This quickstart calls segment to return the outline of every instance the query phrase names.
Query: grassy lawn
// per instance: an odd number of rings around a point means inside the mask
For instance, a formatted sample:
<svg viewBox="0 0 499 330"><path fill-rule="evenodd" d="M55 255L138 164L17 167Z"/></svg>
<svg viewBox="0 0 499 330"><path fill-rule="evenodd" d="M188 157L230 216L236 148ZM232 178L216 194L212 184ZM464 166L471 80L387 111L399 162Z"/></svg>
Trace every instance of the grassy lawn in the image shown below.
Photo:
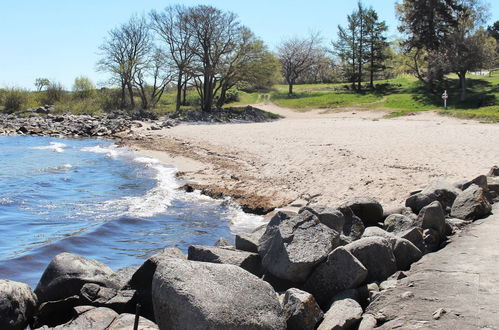
<svg viewBox="0 0 499 330"><path fill-rule="evenodd" d="M376 81L377 91L366 91L362 93L352 92L345 83L335 84L306 84L294 86L294 93L291 97L287 93L288 85L276 85L273 92L266 94L253 93L249 94L243 93L240 101L231 105L241 105L254 103L268 99L280 106L294 109L298 111L307 111L311 109L322 109L348 107L354 106L363 109L377 109L390 112L387 117L400 116L419 111L436 110L444 114L464 118L471 118L486 121L499 122L499 72L490 77L467 75L467 97L465 101L459 101L458 77L454 75L449 75L441 89L446 89L449 95L448 104L448 110L443 110L443 102L439 95L435 95L428 93L419 81L410 75L388 80Z"/></svg>

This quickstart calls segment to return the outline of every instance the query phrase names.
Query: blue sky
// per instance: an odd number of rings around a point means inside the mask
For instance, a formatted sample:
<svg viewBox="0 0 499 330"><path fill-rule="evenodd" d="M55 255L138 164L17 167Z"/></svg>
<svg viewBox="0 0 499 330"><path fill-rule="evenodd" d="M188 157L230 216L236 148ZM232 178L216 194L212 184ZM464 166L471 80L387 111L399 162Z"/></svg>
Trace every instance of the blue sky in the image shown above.
<svg viewBox="0 0 499 330"><path fill-rule="evenodd" d="M311 0L307 1L289 0L254 0L250 1L230 0L207 0L203 1L191 0L178 1L160 0L89 0L82 1L60 0L0 0L0 87L17 86L33 89L33 82L38 77L45 77L62 83L66 88L70 89L75 77L82 75L89 77L98 84L106 82L106 75L95 71L95 64L99 59L98 48L109 30L128 19L134 13L147 13L152 9L160 10L169 5L179 3L187 5L207 4L236 13L242 23L250 28L273 49L283 39L293 36L303 36L310 32L320 31L327 45L336 35L337 24L344 25L346 21L346 16L354 10L357 1L345 0ZM396 27L398 22L395 16L394 1L388 0L363 0L364 5L373 7L390 28L389 35L395 37L397 33ZM490 0L491 16L489 22L499 19L499 2Z"/></svg>

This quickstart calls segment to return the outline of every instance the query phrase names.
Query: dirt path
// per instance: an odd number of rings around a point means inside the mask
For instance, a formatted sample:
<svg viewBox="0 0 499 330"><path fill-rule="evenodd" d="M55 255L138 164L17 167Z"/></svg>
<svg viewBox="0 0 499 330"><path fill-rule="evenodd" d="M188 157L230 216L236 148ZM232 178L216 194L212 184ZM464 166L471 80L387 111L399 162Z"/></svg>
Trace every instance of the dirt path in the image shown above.
<svg viewBox="0 0 499 330"><path fill-rule="evenodd" d="M455 180L473 177L486 172L499 161L499 125L478 123L473 121L443 117L430 112L423 112L416 115L392 119L382 119L384 113L375 111L350 111L323 114L323 108L302 113L279 107L271 103L262 103L254 106L286 116L281 120L265 123L205 125L180 125L171 129L148 131L145 127L137 132L144 137L136 141L126 140L127 144L145 153L152 152L153 156L178 167L182 179L198 182L213 189L236 196L239 202L271 208L286 205L296 200L302 203L319 203L334 206L352 197L365 195L377 198L385 205L394 206L403 204L409 192L425 185L433 179L444 178Z"/></svg>
<svg viewBox="0 0 499 330"><path fill-rule="evenodd" d="M396 288L390 289L378 297L376 301L369 306L368 312L373 314L382 313L391 321L384 324L381 329L499 329L499 234L499 205L495 204L494 215L482 220L477 221L468 227L447 246L436 253L426 255L418 262L413 264L407 278L400 280ZM433 313L442 307L446 312L438 319L433 319Z"/></svg>

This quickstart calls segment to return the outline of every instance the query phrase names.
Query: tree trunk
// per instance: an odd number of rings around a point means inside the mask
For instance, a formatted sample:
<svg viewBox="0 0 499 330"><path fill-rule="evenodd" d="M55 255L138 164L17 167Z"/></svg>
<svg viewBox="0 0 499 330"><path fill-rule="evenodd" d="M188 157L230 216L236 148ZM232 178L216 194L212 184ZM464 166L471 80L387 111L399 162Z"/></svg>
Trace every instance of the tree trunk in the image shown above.
<svg viewBox="0 0 499 330"><path fill-rule="evenodd" d="M206 74L204 75L203 88L203 98L201 104L202 102L202 110L208 112L212 110L213 98L213 94L212 96L213 90L213 86L212 78L210 75Z"/></svg>
<svg viewBox="0 0 499 330"><path fill-rule="evenodd" d="M121 109L125 109L126 105L126 84L122 82L121 87L121 93L120 97Z"/></svg>
<svg viewBox="0 0 499 330"><path fill-rule="evenodd" d="M135 104L133 92L133 87L131 83L130 82L127 84L129 95L130 101L130 105L131 109L135 109Z"/></svg>
<svg viewBox="0 0 499 330"><path fill-rule="evenodd" d="M373 89L374 89L374 85L373 81L374 79L374 43L375 42L371 41L370 58L370 88ZM373 39L373 36L371 36L371 39Z"/></svg>
<svg viewBox="0 0 499 330"><path fill-rule="evenodd" d="M186 106L187 104L186 96L187 92L187 80L185 80L183 84L183 94L182 105Z"/></svg>
<svg viewBox="0 0 499 330"><path fill-rule="evenodd" d="M219 99L218 98L217 104L217 108L223 108L221 107L225 104L226 98L226 94L227 88L226 86L222 86Z"/></svg>
<svg viewBox="0 0 499 330"><path fill-rule="evenodd" d="M288 95L292 95L293 93L293 83L289 83L288 90Z"/></svg>
<svg viewBox="0 0 499 330"><path fill-rule="evenodd" d="M460 101L464 101L466 98L466 71L461 71L463 72L458 73L460 84L460 90L461 88L460 95Z"/></svg>
<svg viewBox="0 0 499 330"><path fill-rule="evenodd" d="M363 51L364 31L363 32L364 27L363 18L364 20L363 14L364 16L363 11L359 10L360 24L359 45L358 67L358 77L357 88L359 92L361 90L362 74Z"/></svg>
<svg viewBox="0 0 499 330"><path fill-rule="evenodd" d="M177 82L177 89L176 100L176 104L175 111L178 112L179 112L181 104L182 90L182 74L180 71L179 74Z"/></svg>

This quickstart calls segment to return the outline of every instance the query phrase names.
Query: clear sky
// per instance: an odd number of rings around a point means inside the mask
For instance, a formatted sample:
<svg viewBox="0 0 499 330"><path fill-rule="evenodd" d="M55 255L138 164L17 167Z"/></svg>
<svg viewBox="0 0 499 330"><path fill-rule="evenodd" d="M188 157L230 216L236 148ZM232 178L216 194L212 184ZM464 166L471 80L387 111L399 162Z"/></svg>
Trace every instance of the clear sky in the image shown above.
<svg viewBox="0 0 499 330"><path fill-rule="evenodd" d="M347 0L244 0L176 0L79 0L0 0L0 87L16 86L34 89L33 82L38 77L45 77L62 83L69 90L75 77L82 75L89 77L98 84L105 83L106 75L96 72L95 65L99 58L98 48L109 30L126 21L134 13L145 14L153 9L160 10L169 5L179 3L187 5L209 4L224 10L232 11L238 15L242 24L247 26L273 49L282 39L293 36L303 36L310 32L320 31L327 45L336 35L337 26L345 24L347 15L353 11L357 1ZM389 36L395 37L397 33L396 27L398 22L395 16L394 0L363 0L364 6L372 6L389 26ZM499 0L490 1L491 16L489 22L499 20Z"/></svg>

